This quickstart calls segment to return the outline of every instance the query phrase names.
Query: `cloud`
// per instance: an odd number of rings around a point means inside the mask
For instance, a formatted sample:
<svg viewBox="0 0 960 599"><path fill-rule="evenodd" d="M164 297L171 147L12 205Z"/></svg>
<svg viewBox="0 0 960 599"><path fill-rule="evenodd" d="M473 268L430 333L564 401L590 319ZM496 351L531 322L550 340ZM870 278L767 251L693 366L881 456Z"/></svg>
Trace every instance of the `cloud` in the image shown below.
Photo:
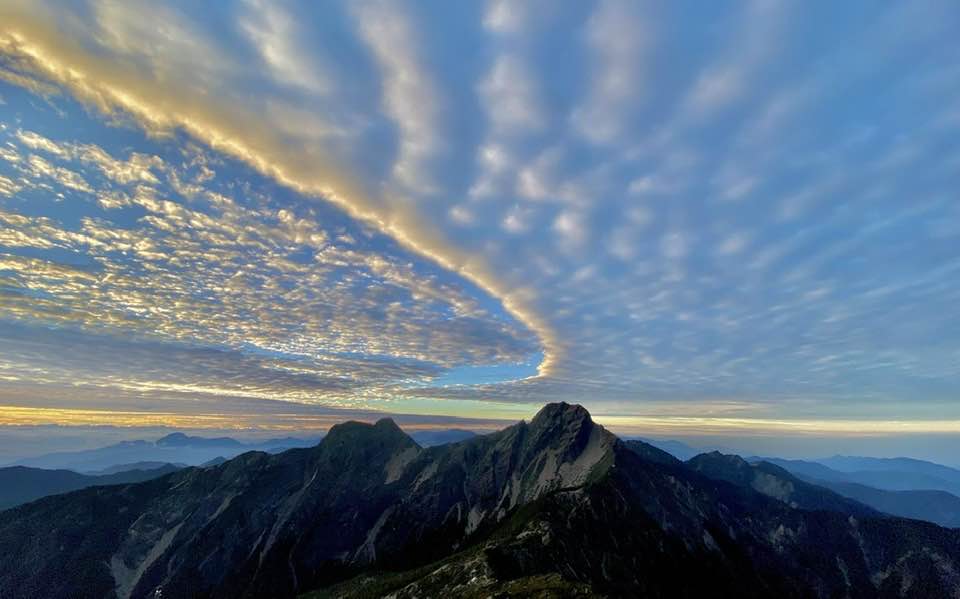
<svg viewBox="0 0 960 599"><path fill-rule="evenodd" d="M680 259L686 256L689 251L689 242L687 238L683 233L677 232L672 232L663 236L660 243L660 248L662 253L666 258L675 259Z"/></svg>
<svg viewBox="0 0 960 599"><path fill-rule="evenodd" d="M533 75L517 57L505 54L498 57L487 75L479 84L479 92L496 135L515 135L538 130L544 126L543 112L533 80Z"/></svg>
<svg viewBox="0 0 960 599"><path fill-rule="evenodd" d="M239 67L215 45L207 42L208 37L185 18L174 8L137 0L118 2L108 0L92 3L91 8L96 29L92 32L97 42L115 53L139 62L148 68L152 77L159 81L174 79L182 69L189 69L193 74L210 82L219 79L228 72ZM201 62L196 57L204 57Z"/></svg>
<svg viewBox="0 0 960 599"><path fill-rule="evenodd" d="M400 133L398 154L393 167L394 176L405 186L417 192L429 191L434 184L429 174L429 163L442 145L439 130L441 103L435 83L421 63L417 41L418 36L408 15L400 11L396 5L388 5L383 2L371 2L357 7L358 28L361 36L369 47L381 70L383 83L383 105Z"/></svg>
<svg viewBox="0 0 960 599"><path fill-rule="evenodd" d="M524 233L529 230L530 226L529 222L533 212L530 208L514 205L507 212L502 221L502 228L509 233L516 234Z"/></svg>
<svg viewBox="0 0 960 599"><path fill-rule="evenodd" d="M194 82L156 81L142 77L138 69L99 57L49 28L55 19L38 7L8 7L3 10L4 33L0 41L0 52L31 72L67 87L76 97L108 115L126 114L135 118L149 132L162 135L177 126L219 151L239 159L297 192L313 197L321 197L345 210L350 215L386 233L403 246L470 281L500 299L505 309L537 334L545 351L541 371L548 372L556 350L555 336L546 323L496 278L477 256L460 252L401 204L391 203L354 179L325 148L315 145L291 148L274 134L275 128L257 118L240 100L226 105L222 97L211 103L210 98L196 92ZM410 26L403 16L376 11L371 20L359 24L360 31L384 73L385 107L396 119L402 135L397 170L412 175L417 164L434 151L432 94L428 84L416 69ZM371 7L360 7L357 16L371 12ZM185 69L178 72L189 74L193 70Z"/></svg>
<svg viewBox="0 0 960 599"><path fill-rule="evenodd" d="M104 349L82 355L88 362L54 361L32 375L36 382L68 379L99 387L308 401L318 393L328 401L345 401L374 389L385 395L390 387L426 382L447 368L476 362L519 361L535 351L535 344L479 306L473 298L440 277L397 257L345 245L323 228L312 206L301 201L262 204L226 195L221 178L207 170L171 165L158 157L136 152L119 159L97 145L58 141L20 130L15 133L24 151L38 147L71 163L102 166L97 202L108 209L137 207L145 214L134 224L118 225L107 216L83 217L76 231L53 219L0 211L0 245L8 248L61 249L84 259L85 267L65 265L54 258L0 254L0 270L12 276L0 301L7 319L42 325L27 335L35 341L46 326L109 332L113 337L102 342L113 348L121 336L141 340L139 346L120 349L125 359L107 357ZM47 347L32 354L6 351L8 376L23 375L46 361L56 344L95 342L67 332L48 336ZM217 363L203 363L191 343L209 347ZM127 176L130 164L144 168L140 176ZM166 182L175 183L189 193L185 197ZM71 190L71 181L59 178L57 184ZM177 355L192 366L170 362ZM109 366L94 367L99 360L108 360Z"/></svg>
<svg viewBox="0 0 960 599"><path fill-rule="evenodd" d="M458 224L465 226L473 224L475 217L468 207L463 205L458 205L451 208L449 212L450 219Z"/></svg>
<svg viewBox="0 0 960 599"><path fill-rule="evenodd" d="M730 256L738 254L742 252L748 244L749 240L748 236L742 233L735 233L726 237L720 244L717 249L720 255L725 256Z"/></svg>
<svg viewBox="0 0 960 599"><path fill-rule="evenodd" d="M297 88L314 95L321 95L327 93L331 87L323 68L319 67L315 58L299 43L302 34L292 14L278 5L269 5L259 0L251 0L247 2L251 12L240 21L240 28L249 39L265 64L270 68L273 75L278 82Z"/></svg>
<svg viewBox="0 0 960 599"><path fill-rule="evenodd" d="M589 230L584 215L570 210L565 210L560 212L554 220L552 227L559 235L564 246L569 249L576 249L583 245L587 240L589 235Z"/></svg>
<svg viewBox="0 0 960 599"><path fill-rule="evenodd" d="M519 3L506 0L491 0L487 5L482 23L485 28L493 32L503 34L518 33L526 24L529 14L528 7L530 3Z"/></svg>
<svg viewBox="0 0 960 599"><path fill-rule="evenodd" d="M3 5L0 40L5 119L0 136L0 297L6 322L130 335L137 343L196 344L237 357L250 370L203 383L194 372L185 388L149 359L122 382L129 397L224 397L290 401L381 402L427 410L522 410L550 398L583 401L611 416L638 414L656 404L665 419L699 409L732 410L749 421L863 419L872 405L912 398L911 410L955 409L946 399L960 377L951 308L957 303L953 190L957 161L956 79L947 2L920 9L880 9L868 28L857 12L760 2L716 9L700 20L673 6L646 7L609 1L547 12L543 5L491 2L479 10L426 11L414 4L336 4L291 12L282 5L223 7L215 19L205 6ZM67 375L28 371L25 357L3 375L56 381ZM471 368L505 372L497 385L470 378ZM461 384L432 385L436 372L454 373ZM109 373L83 384L112 385ZM152 23L133 22L142 8ZM810 28L829 15L831 28Z"/></svg>
<svg viewBox="0 0 960 599"><path fill-rule="evenodd" d="M571 116L573 126L577 132L592 143L602 144L614 142L624 133L626 123L637 111L639 99L644 90L643 69L643 51L650 43L652 34L648 25L638 13L635 3L624 0L602 0L586 22L585 41L592 56L591 77L587 84L587 95L582 105L576 107Z"/></svg>

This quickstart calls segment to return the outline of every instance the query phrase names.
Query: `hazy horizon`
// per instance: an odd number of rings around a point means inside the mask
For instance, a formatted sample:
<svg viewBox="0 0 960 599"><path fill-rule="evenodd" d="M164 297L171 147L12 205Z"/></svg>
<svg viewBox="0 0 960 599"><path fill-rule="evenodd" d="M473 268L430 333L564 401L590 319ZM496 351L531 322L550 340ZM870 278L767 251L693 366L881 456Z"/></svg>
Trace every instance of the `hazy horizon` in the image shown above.
<svg viewBox="0 0 960 599"><path fill-rule="evenodd" d="M815 460L840 455L885 458L905 457L924 460L960 469L960 439L953 435L932 436L844 437L805 436L797 437L690 435L645 434L641 431L612 429L620 438L681 442L701 452L716 450L748 457L775 457L789 459ZM0 467L12 464L24 458L36 457L50 453L96 449L124 441L141 440L154 441L175 432L206 438L227 437L248 443L286 437L313 439L324 435L328 429L295 430L283 429L198 429L163 427L62 426L58 425L34 426L27 425L19 427L0 427ZM370 422L382 417L392 417L408 433L427 430L466 430L480 435L500 430L514 423L513 421L449 420L426 422L413 418L387 414L369 414L349 419Z"/></svg>

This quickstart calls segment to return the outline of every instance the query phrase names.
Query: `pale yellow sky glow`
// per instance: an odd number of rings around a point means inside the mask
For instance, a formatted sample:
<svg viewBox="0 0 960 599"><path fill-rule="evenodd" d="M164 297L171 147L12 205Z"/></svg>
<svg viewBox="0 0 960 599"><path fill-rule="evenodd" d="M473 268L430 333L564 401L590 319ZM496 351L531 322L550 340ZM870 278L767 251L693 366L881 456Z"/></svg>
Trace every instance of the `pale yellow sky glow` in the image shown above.
<svg viewBox="0 0 960 599"><path fill-rule="evenodd" d="M928 434L960 434L960 421L826 420L783 420L713 417L646 417L597 415L595 420L619 434L643 436L669 436L688 437L721 435L766 436L781 434L788 435L846 437ZM0 405L0 426L71 425L104 425L122 427L144 427L151 426L196 429L255 429L292 432L325 430L346 418L367 421L390 415L387 411L379 417L375 412L361 415L313 415L298 413L242 416L233 414L125 411L27 407ZM488 431L507 426L516 420L506 418L471 422L472 428L478 431ZM451 423L416 422L415 418L403 426L412 430L451 428Z"/></svg>

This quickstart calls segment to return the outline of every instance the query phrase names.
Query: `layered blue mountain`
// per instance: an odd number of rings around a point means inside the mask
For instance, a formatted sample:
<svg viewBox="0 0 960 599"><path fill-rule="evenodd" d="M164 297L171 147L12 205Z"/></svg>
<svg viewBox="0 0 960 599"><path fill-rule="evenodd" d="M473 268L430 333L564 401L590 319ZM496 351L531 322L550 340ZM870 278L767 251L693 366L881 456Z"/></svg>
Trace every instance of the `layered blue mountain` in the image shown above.
<svg viewBox="0 0 960 599"><path fill-rule="evenodd" d="M0 511L44 497L96 486L124 484L146 481L178 470L180 466L169 464L147 465L142 464L138 466L95 475L87 475L68 470L46 470L19 466L0 468Z"/></svg>
<svg viewBox="0 0 960 599"><path fill-rule="evenodd" d="M960 532L922 522L886 516L823 489L810 488L781 469L757 467L717 454L686 464L661 450L638 441L624 442L593 422L583 407L550 403L529 422L455 443L424 449L389 420L337 425L317 446L272 454L252 451L209 469L187 468L144 483L92 488L47 498L0 513L0 596L5 598L278 597L451 597L952 597L960 593Z"/></svg>
<svg viewBox="0 0 960 599"><path fill-rule="evenodd" d="M942 490L960 496L960 470L939 464L911 458L883 458L840 456L816 460L821 464L841 473L849 481L888 490Z"/></svg>
<svg viewBox="0 0 960 599"><path fill-rule="evenodd" d="M174 432L154 441L141 440L125 441L97 449L54 453L21 459L10 465L25 466L33 468L70 470L87 474L108 474L122 470L149 469L168 464L199 466L207 465L218 459L229 459L249 451L260 451L268 453L277 453L294 448L303 448L315 445L322 437L284 437L251 443L247 443L228 437L208 438L188 435L181 432ZM433 446L462 440L475 436L475 432L458 429L418 430L411 435L422 447Z"/></svg>
<svg viewBox="0 0 960 599"><path fill-rule="evenodd" d="M279 438L255 443L244 443L228 437L210 438L191 436L177 432L163 437L155 441L140 440L126 441L96 449L67 452L58 452L19 460L12 465L49 469L63 469L86 473L108 471L121 465L145 462L182 464L196 466L219 457L231 458L248 451L260 451L275 453L298 447L307 447L315 444L318 439Z"/></svg>
<svg viewBox="0 0 960 599"><path fill-rule="evenodd" d="M830 459L834 463L845 464L849 467L868 468L848 471L839 471L818 462L772 458L762 458L767 463L776 464L801 479L862 503L882 512L902 517L929 521L947 527L960 528L960 497L948 491L956 488L951 478L956 470L937 464L903 458L888 459L868 458L856 458ZM750 458L756 463L761 458ZM891 470L881 470L887 466Z"/></svg>

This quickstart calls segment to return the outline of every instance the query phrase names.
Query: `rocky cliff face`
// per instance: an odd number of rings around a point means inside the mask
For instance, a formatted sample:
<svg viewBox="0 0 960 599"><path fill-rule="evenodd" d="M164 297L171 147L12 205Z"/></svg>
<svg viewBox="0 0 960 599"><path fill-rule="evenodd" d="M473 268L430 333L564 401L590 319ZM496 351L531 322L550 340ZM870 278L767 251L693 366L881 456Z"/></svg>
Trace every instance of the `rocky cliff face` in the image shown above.
<svg viewBox="0 0 960 599"><path fill-rule="evenodd" d="M328 596L531 596L638 596L772 596L800 597L947 596L960 592L960 534L913 521L854 517L847 513L802 510L741 485L715 480L642 447L629 447L601 427L579 406L551 403L530 422L455 444L422 450L389 419L373 424L348 423L334 427L318 446L274 455L250 452L214 468L188 469L142 484L91 489L46 499L0 514L0 597L237 597L290 597L316 588Z"/></svg>

